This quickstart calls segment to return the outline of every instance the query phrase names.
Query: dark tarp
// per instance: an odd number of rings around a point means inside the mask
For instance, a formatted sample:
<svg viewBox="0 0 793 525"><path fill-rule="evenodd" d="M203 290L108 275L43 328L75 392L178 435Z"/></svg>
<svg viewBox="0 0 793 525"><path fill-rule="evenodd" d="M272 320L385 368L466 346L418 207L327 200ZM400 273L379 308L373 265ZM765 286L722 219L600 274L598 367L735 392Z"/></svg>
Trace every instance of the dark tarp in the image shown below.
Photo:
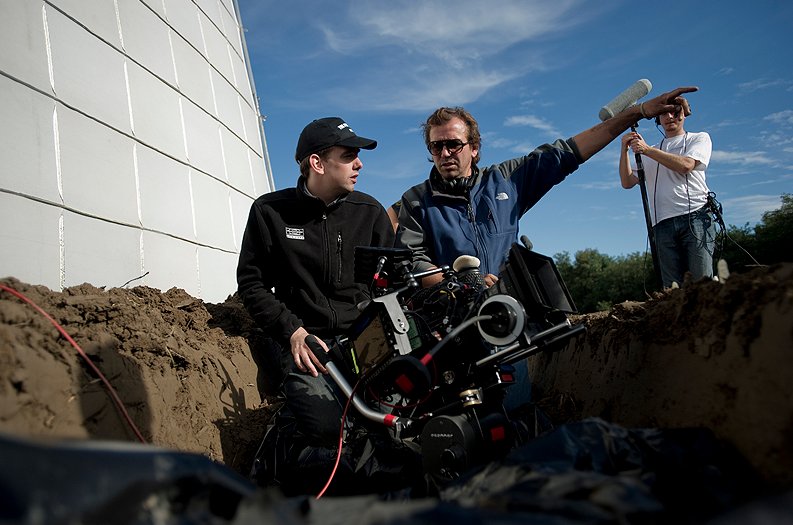
<svg viewBox="0 0 793 525"><path fill-rule="evenodd" d="M56 443L41 441L28 441L0 435L0 524L110 524L121 523L138 524L149 523L188 524L199 523L214 524L229 523L242 499L252 496L257 488L242 476L202 455L176 452L136 443L84 441L64 441Z"/></svg>
<svg viewBox="0 0 793 525"><path fill-rule="evenodd" d="M510 452L502 461L489 463L441 489L437 497L412 497L409 491L342 497L285 496L275 489L259 487L221 465L202 456L135 445L90 442L41 444L0 436L0 523L164 523L250 524L261 523L373 524L378 523L527 523L563 525L626 523L710 523L724 525L753 522L752 516L763 516L763 523L789 523L793 518L793 499L787 494L774 496L736 452L704 429L627 429L595 418L559 427Z"/></svg>

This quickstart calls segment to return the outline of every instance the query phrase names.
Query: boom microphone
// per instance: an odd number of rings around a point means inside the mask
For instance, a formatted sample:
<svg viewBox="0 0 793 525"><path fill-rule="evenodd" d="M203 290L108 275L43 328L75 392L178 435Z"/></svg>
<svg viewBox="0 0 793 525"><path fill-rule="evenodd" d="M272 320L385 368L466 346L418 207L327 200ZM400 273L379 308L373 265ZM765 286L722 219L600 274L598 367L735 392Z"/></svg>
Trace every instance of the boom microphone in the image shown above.
<svg viewBox="0 0 793 525"><path fill-rule="evenodd" d="M652 88L651 82L646 79L640 79L616 97L606 105L602 107L599 113L600 120L604 121L609 119L633 105L641 98L649 93Z"/></svg>

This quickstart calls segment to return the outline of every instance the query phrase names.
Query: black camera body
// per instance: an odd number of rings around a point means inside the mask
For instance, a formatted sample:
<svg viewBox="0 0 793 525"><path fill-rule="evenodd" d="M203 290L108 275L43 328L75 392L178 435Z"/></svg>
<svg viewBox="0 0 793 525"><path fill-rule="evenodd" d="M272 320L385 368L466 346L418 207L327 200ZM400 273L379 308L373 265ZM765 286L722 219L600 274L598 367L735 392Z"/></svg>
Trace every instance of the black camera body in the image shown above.
<svg viewBox="0 0 793 525"><path fill-rule="evenodd" d="M560 347L585 328L571 324L566 314L575 313L575 306L552 259L514 243L495 285L486 288L475 258L459 258L453 266L414 274L409 249L357 247L355 258L356 280L370 284L371 300L360 306L361 314L351 329L332 344L328 370L366 422L386 427L396 439L410 442L421 449L422 463L427 474L440 483L455 478L472 466L503 454L521 440L520 426L503 406L507 390L515 381L515 364L532 354ZM419 286L422 278L433 273L443 273L443 281L429 288Z"/></svg>

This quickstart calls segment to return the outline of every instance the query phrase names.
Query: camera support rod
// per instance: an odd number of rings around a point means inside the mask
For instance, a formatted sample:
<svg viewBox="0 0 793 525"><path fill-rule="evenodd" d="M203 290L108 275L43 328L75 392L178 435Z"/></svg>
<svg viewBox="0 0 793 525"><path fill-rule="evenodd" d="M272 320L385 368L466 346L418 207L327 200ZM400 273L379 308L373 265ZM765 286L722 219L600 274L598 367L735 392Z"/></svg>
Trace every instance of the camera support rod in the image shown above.
<svg viewBox="0 0 793 525"><path fill-rule="evenodd" d="M306 336L306 344L327 370L330 376L348 398L350 398L353 405L360 414L372 421L395 429L397 436L403 430L412 425L413 421L407 418L395 416L391 414L379 412L368 407L354 392L354 390L336 365L330 358L330 357L318 343L313 335Z"/></svg>
<svg viewBox="0 0 793 525"><path fill-rule="evenodd" d="M585 330L584 326L580 325L573 327L569 320L565 319L564 321L545 330L531 336L524 332L523 336L525 340L515 342L502 348L490 355L477 361L476 366L480 367L494 363L506 364L510 364L530 355L534 353L548 344L562 340L577 334ZM556 335L552 339L546 340L550 335Z"/></svg>

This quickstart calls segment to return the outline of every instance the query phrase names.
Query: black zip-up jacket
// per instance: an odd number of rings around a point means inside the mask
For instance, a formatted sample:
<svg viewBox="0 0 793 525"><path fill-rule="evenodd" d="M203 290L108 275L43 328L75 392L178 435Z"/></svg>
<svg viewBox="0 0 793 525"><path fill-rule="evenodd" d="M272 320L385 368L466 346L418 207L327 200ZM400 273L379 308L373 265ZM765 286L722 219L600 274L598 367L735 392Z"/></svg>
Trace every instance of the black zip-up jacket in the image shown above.
<svg viewBox="0 0 793 525"><path fill-rule="evenodd" d="M290 335L302 325L309 333L331 338L347 329L358 316L357 304L368 297L368 283L354 283L354 249L357 245L391 247L394 239L393 227L382 205L367 194L355 191L326 206L323 201L306 193L302 176L296 188L285 189L260 196L252 205L242 243L237 270L238 291L246 308L258 325L279 342L287 345Z"/></svg>

